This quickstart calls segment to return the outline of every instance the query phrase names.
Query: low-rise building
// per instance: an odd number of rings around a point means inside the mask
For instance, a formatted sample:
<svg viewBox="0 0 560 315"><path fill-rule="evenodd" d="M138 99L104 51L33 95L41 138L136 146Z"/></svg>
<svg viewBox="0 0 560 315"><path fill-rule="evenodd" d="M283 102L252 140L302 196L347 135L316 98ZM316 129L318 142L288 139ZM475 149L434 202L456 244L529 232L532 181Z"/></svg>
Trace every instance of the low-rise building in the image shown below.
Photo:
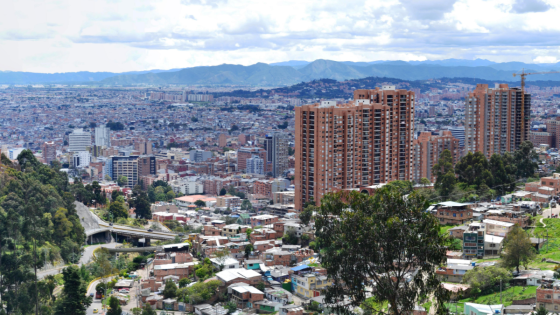
<svg viewBox="0 0 560 315"><path fill-rule="evenodd" d="M453 202L452 201L440 202L442 203L437 204L436 213L435 215L438 219L442 225L450 224L451 225L457 225L464 224L470 221L473 215L473 211L469 208L470 204Z"/></svg>
<svg viewBox="0 0 560 315"><path fill-rule="evenodd" d="M229 208L231 209L235 207L240 207L241 205L241 200L239 197L235 196L227 195L222 196L216 197L216 207L225 208Z"/></svg>
<svg viewBox="0 0 560 315"><path fill-rule="evenodd" d="M457 259L447 259L446 266L440 268L435 272L441 280L445 282L449 282L460 283L462 280L464 275L467 271L472 269L475 267L475 263L469 260Z"/></svg>
<svg viewBox="0 0 560 315"><path fill-rule="evenodd" d="M264 300L264 293L252 286L248 285L233 285L228 287L228 292L230 299L230 301L234 301L237 305L237 307L242 309L247 308L255 308L259 307L254 303L259 302Z"/></svg>

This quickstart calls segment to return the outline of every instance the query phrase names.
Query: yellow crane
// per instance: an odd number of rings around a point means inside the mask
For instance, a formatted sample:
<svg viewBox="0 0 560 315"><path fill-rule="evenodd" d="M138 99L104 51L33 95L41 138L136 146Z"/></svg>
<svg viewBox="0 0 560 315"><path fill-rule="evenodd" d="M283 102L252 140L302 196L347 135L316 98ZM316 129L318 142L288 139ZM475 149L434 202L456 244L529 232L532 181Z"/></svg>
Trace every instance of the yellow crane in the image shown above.
<svg viewBox="0 0 560 315"><path fill-rule="evenodd" d="M523 68L522 71L518 73L513 73L513 77L520 76L521 78L521 87L523 92L524 92L525 84L525 78L527 75L542 74L549 74L560 73L560 71L555 71L537 72L532 72L526 73Z"/></svg>
<svg viewBox="0 0 560 315"><path fill-rule="evenodd" d="M522 141L526 140L526 135L524 132L525 119L524 112L524 107L525 101L524 103L525 87L525 79L527 75L542 74L547 74L560 73L560 71L556 71L534 72L525 72L523 68L522 71L517 73L513 73L513 77L520 76L521 78L521 89L522 93L521 94L522 98L521 101L523 105L521 108L522 108L522 112L521 113L523 118L521 121L522 126L521 127L522 133L521 138L524 140Z"/></svg>

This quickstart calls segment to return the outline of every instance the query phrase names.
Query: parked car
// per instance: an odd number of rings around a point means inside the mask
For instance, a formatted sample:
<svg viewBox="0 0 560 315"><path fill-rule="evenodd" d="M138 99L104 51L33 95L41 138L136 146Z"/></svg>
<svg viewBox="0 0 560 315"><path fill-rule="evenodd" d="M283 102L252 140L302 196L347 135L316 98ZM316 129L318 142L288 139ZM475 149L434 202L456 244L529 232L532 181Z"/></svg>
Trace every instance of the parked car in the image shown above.
<svg viewBox="0 0 560 315"><path fill-rule="evenodd" d="M129 293L129 290L125 289L122 289L118 292L123 293Z"/></svg>
<svg viewBox="0 0 560 315"><path fill-rule="evenodd" d="M90 293L89 296L93 298L94 297L94 293Z"/></svg>
<svg viewBox="0 0 560 315"><path fill-rule="evenodd" d="M113 226L113 223L109 223L109 226Z"/></svg>
<svg viewBox="0 0 560 315"><path fill-rule="evenodd" d="M150 232L153 232L153 229L149 229L146 231Z"/></svg>
<svg viewBox="0 0 560 315"><path fill-rule="evenodd" d="M98 313L99 311L99 309L95 308L93 309L93 313Z"/></svg>

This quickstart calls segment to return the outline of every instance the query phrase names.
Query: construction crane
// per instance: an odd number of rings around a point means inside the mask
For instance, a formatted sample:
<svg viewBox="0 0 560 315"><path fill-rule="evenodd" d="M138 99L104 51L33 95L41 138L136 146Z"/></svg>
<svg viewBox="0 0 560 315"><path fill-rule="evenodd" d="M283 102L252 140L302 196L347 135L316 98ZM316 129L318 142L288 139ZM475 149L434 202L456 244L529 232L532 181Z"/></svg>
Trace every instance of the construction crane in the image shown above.
<svg viewBox="0 0 560 315"><path fill-rule="evenodd" d="M560 71L556 71L536 72L528 72L526 73L523 68L521 72L515 73L513 73L513 77L520 76L521 78L521 104L523 104L521 112L523 118L521 121L522 126L521 131L522 129L522 134L521 136L523 140L526 140L526 135L524 132L525 118L524 113L525 103L524 99L525 91L525 79L527 75L542 74L547 74L560 73Z"/></svg>
<svg viewBox="0 0 560 315"><path fill-rule="evenodd" d="M524 93L525 83L525 78L527 75L542 74L549 74L560 73L560 71L556 71L538 72L534 72L526 73L523 68L522 71L518 73L513 73L513 77L520 76L521 78L521 88Z"/></svg>

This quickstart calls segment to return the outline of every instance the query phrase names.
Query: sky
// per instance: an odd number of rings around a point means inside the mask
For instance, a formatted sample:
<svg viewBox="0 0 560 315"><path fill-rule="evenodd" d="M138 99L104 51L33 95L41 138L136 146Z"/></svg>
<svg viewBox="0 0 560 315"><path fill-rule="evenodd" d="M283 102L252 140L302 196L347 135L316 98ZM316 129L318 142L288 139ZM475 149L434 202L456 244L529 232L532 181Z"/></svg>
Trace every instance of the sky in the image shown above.
<svg viewBox="0 0 560 315"><path fill-rule="evenodd" d="M19 0L3 2L0 12L0 71L57 72L92 71L118 72L217 65L226 63L248 65L260 62L268 63L292 60L307 60L326 59L344 61L468 59L482 58L498 62L519 61L530 63L551 63L560 61L560 1L548 0L296 0L269 1L264 0L48 0Z"/></svg>

